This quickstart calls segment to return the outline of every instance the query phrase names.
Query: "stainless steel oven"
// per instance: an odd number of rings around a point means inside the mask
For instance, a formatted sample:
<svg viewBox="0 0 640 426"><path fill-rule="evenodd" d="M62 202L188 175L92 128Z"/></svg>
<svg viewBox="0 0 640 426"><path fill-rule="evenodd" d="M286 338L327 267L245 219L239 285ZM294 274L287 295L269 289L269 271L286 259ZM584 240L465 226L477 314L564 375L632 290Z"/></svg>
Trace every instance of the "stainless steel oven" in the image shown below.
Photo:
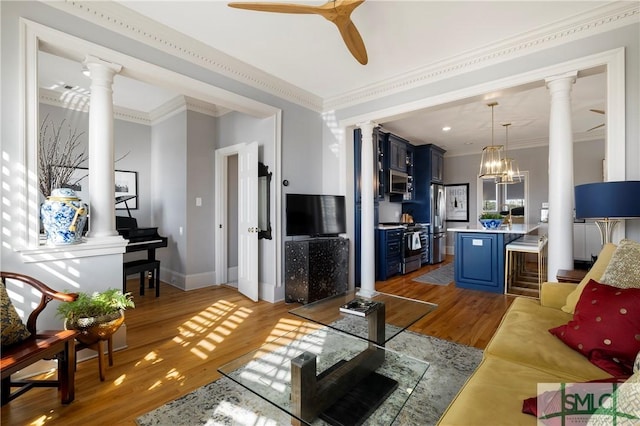
<svg viewBox="0 0 640 426"><path fill-rule="evenodd" d="M403 234L402 255L402 275L416 270L420 268L422 263L422 257L424 249L422 237L421 239L422 228L417 226L410 226L405 229Z"/></svg>

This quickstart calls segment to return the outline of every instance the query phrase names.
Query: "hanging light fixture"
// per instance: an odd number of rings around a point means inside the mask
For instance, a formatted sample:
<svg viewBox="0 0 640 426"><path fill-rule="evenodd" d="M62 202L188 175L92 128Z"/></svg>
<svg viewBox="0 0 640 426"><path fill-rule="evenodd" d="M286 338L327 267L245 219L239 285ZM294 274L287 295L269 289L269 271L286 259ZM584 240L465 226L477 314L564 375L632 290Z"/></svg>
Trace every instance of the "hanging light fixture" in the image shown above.
<svg viewBox="0 0 640 426"><path fill-rule="evenodd" d="M511 123L506 123L502 125L505 127L505 132L506 136L505 141L505 156L503 160L502 175L496 179L496 184L510 184L517 183L521 182L521 178L518 164L516 160L508 157L508 129Z"/></svg>
<svg viewBox="0 0 640 426"><path fill-rule="evenodd" d="M492 130L491 137L491 145L483 148L479 174L478 177L484 179L496 179L501 178L503 165L503 145L494 145L494 107L499 104L496 102L493 102L486 105L491 107L492 116L491 129Z"/></svg>

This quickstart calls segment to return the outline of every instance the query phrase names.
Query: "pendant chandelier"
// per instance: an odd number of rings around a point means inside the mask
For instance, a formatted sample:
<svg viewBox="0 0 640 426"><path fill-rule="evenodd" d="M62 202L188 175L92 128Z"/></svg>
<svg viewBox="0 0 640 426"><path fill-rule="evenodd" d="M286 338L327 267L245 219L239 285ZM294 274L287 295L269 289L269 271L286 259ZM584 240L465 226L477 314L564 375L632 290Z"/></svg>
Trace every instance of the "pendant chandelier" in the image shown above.
<svg viewBox="0 0 640 426"><path fill-rule="evenodd" d="M521 182L521 178L518 164L516 160L508 157L508 129L511 123L504 123L506 137L505 138L505 157L503 160L502 175L496 179L496 184L510 184L517 183Z"/></svg>
<svg viewBox="0 0 640 426"><path fill-rule="evenodd" d="M483 148L479 174L478 177L484 179L498 179L502 177L503 173L503 158L504 158L502 145L494 145L494 107L499 104L496 102L487 104L487 106L491 107L492 118L491 127L491 145Z"/></svg>

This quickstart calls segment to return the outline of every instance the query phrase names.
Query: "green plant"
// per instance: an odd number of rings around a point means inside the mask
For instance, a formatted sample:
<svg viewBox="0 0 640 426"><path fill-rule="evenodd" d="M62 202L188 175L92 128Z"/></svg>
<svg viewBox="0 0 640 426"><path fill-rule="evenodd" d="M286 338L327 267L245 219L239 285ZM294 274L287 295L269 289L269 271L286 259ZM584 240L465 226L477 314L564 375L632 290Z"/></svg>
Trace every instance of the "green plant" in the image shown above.
<svg viewBox="0 0 640 426"><path fill-rule="evenodd" d="M78 297L75 301L60 304L57 309L58 316L71 321L81 318L95 317L112 314L128 308L134 308L135 305L131 297L131 293L123 293L117 289L107 289L107 290L90 294L82 292L78 293Z"/></svg>
<svg viewBox="0 0 640 426"><path fill-rule="evenodd" d="M483 212L479 217L479 219L503 219L503 217L501 214L492 212Z"/></svg>

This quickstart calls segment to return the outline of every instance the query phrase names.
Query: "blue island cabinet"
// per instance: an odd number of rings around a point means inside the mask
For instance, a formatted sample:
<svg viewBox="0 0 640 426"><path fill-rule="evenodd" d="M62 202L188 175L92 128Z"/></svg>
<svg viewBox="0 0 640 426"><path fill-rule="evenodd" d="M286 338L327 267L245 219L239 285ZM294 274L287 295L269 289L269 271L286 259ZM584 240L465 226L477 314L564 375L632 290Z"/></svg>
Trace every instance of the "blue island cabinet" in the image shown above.
<svg viewBox="0 0 640 426"><path fill-rule="evenodd" d="M507 233L490 233L456 232L455 263L455 282L457 287L499 293L504 293L504 278L505 246L512 241L521 236Z"/></svg>

